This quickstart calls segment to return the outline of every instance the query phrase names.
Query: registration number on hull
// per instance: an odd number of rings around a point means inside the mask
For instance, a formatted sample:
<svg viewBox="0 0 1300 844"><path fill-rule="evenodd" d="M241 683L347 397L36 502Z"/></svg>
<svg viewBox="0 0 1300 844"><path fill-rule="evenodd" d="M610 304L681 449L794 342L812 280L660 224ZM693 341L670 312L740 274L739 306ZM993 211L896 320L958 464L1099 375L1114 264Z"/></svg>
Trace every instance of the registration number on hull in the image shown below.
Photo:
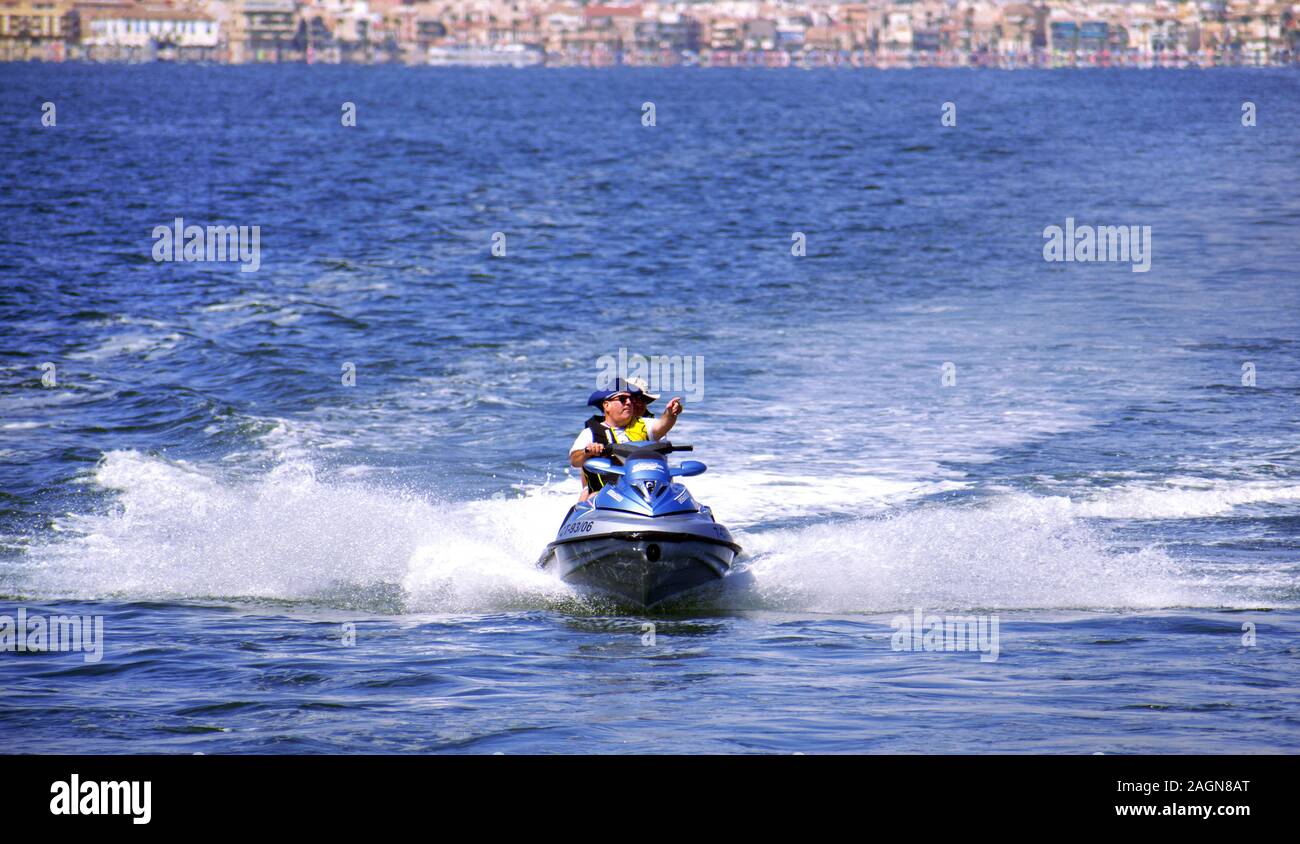
<svg viewBox="0 0 1300 844"><path fill-rule="evenodd" d="M591 532L595 523L589 520L587 521L575 522L565 526L560 530L560 535L565 537L577 534Z"/></svg>

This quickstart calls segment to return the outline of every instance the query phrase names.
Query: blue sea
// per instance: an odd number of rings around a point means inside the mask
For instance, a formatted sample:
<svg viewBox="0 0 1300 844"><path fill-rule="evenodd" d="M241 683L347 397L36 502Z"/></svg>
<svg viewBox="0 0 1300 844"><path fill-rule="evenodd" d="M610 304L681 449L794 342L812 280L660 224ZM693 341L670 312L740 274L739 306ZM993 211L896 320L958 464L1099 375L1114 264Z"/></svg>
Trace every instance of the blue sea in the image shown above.
<svg viewBox="0 0 1300 844"><path fill-rule="evenodd" d="M1294 69L1024 71L463 70L418 68L9 65L0 77L0 615L100 617L102 652L0 652L0 750L29 753L1297 753L1300 741L1300 78ZM717 587L646 613L571 589L534 565L580 488L565 453L586 418L602 357L620 353L688 358L702 369L699 384L657 384L686 403L672 437L710 467L689 486L745 548L736 570ZM184 223L260 227L260 264L154 261L153 229ZM1149 272L1125 262L1046 262L1044 229L1070 226L1149 226ZM911 648L898 623L917 614L997 620L998 653Z"/></svg>

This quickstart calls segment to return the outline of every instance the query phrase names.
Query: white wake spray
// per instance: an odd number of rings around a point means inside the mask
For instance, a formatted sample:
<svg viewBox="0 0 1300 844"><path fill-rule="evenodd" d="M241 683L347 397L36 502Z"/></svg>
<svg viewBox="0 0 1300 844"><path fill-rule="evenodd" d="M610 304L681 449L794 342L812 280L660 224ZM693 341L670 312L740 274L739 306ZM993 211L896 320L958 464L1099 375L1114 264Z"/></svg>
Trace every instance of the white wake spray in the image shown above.
<svg viewBox="0 0 1300 844"><path fill-rule="evenodd" d="M573 602L573 592L534 565L577 493L572 478L487 500L450 502L347 480L322 481L305 461L294 458L253 479L233 480L215 469L127 451L108 453L95 470L93 482L114 493L115 505L103 513L68 516L0 574L0 587L16 594L47 598L197 599L305 601L391 612L465 613L550 608ZM747 549L739 571L711 601L720 608L846 613L888 612L919 606L935 609L1114 609L1186 606L1260 606L1262 584L1212 576L1153 548L1126 548L1112 540L1098 517L1163 509L1151 500L1132 508L1134 488L1118 488L1111 497L1074 500L1009 492L967 505L918 503L917 498L946 487L867 478L839 480L864 503L855 515L825 505L844 499L804 480L744 471L728 477L725 497L705 478L692 487L724 523L738 525L737 540ZM1259 489L1237 495L1218 489L1211 505L1180 490L1170 492L1194 511L1261 499ZM789 518L815 521L811 526L778 529L767 526Z"/></svg>

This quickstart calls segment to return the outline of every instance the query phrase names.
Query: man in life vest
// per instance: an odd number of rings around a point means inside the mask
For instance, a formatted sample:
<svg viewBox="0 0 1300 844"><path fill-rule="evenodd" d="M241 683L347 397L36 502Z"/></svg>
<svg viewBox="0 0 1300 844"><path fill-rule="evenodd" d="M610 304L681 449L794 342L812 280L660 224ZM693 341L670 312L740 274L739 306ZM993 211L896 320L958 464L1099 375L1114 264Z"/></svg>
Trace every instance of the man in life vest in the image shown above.
<svg viewBox="0 0 1300 844"><path fill-rule="evenodd" d="M601 410L603 414L591 416L569 450L569 461L572 466L582 468L588 458L603 455L607 446L616 443L659 440L671 430L682 410L681 399L673 398L662 417L648 421L638 413L638 402L642 397L641 389L617 378L610 390L599 390L591 394L588 404ZM584 488L578 500L583 501L603 487L605 483L603 476L583 469Z"/></svg>

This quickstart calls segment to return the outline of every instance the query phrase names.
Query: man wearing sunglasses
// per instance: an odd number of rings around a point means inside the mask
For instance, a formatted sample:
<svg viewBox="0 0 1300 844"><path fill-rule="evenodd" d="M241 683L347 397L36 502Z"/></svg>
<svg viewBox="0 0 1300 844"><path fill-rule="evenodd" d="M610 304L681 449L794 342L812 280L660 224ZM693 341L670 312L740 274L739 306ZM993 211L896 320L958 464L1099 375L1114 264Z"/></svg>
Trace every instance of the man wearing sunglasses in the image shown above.
<svg viewBox="0 0 1300 844"><path fill-rule="evenodd" d="M582 468L588 458L603 455L608 444L656 440L665 436L674 425L682 409L680 399L673 398L660 418L648 420L640 416L644 409L642 389L617 378L612 389L593 392L587 404L601 410L604 416L592 416L571 447L569 457L571 466ZM583 469L584 487L579 500L584 500L604 486L603 476Z"/></svg>

